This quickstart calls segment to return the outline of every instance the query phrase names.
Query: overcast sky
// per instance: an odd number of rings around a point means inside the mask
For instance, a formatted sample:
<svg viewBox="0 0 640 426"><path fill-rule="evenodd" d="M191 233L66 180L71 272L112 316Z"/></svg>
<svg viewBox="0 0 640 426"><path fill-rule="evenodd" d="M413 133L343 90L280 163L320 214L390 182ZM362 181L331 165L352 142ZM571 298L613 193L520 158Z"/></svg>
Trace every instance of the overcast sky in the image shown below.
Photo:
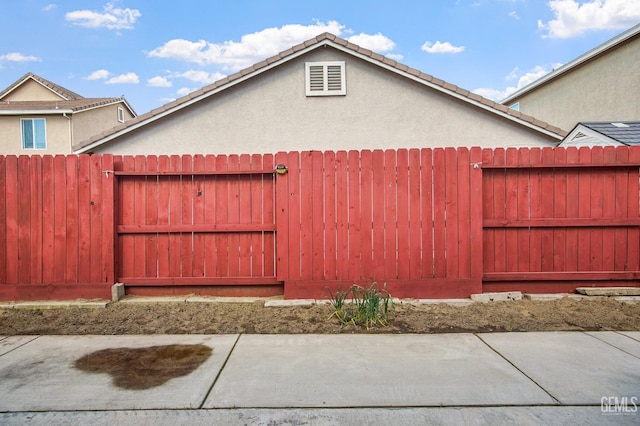
<svg viewBox="0 0 640 426"><path fill-rule="evenodd" d="M331 33L451 83L498 101L564 63L568 62L640 22L640 0L421 0L412 1L340 0L309 1L301 0L233 0L229 1L195 0L81 0L0 0L0 89L4 89L27 72L32 72L87 97L115 97L124 95L137 113L141 114L324 32Z"/></svg>

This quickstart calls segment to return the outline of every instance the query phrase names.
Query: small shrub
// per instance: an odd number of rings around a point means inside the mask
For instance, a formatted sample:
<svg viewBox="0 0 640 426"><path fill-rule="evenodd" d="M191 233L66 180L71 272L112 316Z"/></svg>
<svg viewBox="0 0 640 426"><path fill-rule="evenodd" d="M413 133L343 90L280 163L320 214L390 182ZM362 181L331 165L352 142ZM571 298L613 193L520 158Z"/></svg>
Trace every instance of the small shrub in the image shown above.
<svg viewBox="0 0 640 426"><path fill-rule="evenodd" d="M355 285L344 291L339 288L334 295L329 289L330 297L330 301L333 311L330 317L336 316L343 326L350 324L358 326L364 326L368 329L374 326L386 326L388 323L388 313L393 307L392 297L386 289L386 283L380 291L375 282L367 288L361 286Z"/></svg>

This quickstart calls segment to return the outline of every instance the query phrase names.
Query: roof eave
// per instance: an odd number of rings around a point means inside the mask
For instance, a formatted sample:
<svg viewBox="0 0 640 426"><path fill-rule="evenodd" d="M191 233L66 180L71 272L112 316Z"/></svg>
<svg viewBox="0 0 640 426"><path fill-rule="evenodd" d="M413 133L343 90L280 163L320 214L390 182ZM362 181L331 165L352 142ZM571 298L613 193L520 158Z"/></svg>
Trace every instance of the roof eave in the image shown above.
<svg viewBox="0 0 640 426"><path fill-rule="evenodd" d="M72 114L75 112L70 109L47 109L45 110L6 110L0 111L0 115L5 116L28 115L55 115L68 114Z"/></svg>

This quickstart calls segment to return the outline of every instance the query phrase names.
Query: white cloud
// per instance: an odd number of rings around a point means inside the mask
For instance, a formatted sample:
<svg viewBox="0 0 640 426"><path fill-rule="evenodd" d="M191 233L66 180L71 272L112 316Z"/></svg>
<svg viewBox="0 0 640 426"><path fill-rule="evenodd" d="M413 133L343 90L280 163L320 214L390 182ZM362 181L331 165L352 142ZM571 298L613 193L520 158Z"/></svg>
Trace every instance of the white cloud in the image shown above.
<svg viewBox="0 0 640 426"><path fill-rule="evenodd" d="M445 53L451 53L453 54L462 52L466 48L463 46L455 46L448 42L443 42L437 41L434 43L427 41L422 45L421 50L422 50L428 53L436 54Z"/></svg>
<svg viewBox="0 0 640 426"><path fill-rule="evenodd" d="M580 4L574 0L551 0L548 4L555 18L545 23L541 20L538 21L538 29L545 31L542 38L571 38L582 34L588 31L626 29L640 22L640 1L634 0L594 0Z"/></svg>
<svg viewBox="0 0 640 426"><path fill-rule="evenodd" d="M325 32L329 32L337 36L350 33L344 26L336 21L325 22L317 21L310 25L291 24L278 28L268 28L254 33L243 35L239 41L227 41L220 43L212 43L205 40L194 41L183 39L171 39L163 45L148 52L148 57L165 58L205 65L219 65L225 70L236 71L251 65ZM395 45L390 39L381 34L373 35L359 34L348 38L353 42L367 48L378 51L386 52L392 49Z"/></svg>
<svg viewBox="0 0 640 426"><path fill-rule="evenodd" d="M156 76L147 80L147 85L151 87L172 87L172 83L166 78L161 76Z"/></svg>
<svg viewBox="0 0 640 426"><path fill-rule="evenodd" d="M184 96L188 94L194 90L186 87L184 87L179 89L175 92L180 96Z"/></svg>
<svg viewBox="0 0 640 426"><path fill-rule="evenodd" d="M87 80L97 80L109 78L110 72L104 69L100 69L93 72L88 76L84 78Z"/></svg>
<svg viewBox="0 0 640 426"><path fill-rule="evenodd" d="M479 88L472 91L474 93L495 101L498 102L526 86L534 82L560 66L562 64L555 64L551 66L538 66L518 77L518 68L516 68L509 73L506 78L508 80L518 79L516 86L510 86L503 90L488 88Z"/></svg>
<svg viewBox="0 0 640 426"><path fill-rule="evenodd" d="M384 56L396 61L400 61L405 57L401 54L397 54L389 53Z"/></svg>
<svg viewBox="0 0 640 426"><path fill-rule="evenodd" d="M124 74L114 77L110 79L105 82L107 84L137 84L139 83L139 79L138 75L132 72L129 73L125 74Z"/></svg>
<svg viewBox="0 0 640 426"><path fill-rule="evenodd" d="M115 7L112 3L108 3L104 8L103 12L87 10L79 10L66 13L65 19L75 25L91 28L106 28L112 30L129 29L133 29L136 21L141 15L140 11L136 9L125 8L125 9Z"/></svg>
<svg viewBox="0 0 640 426"><path fill-rule="evenodd" d="M348 37L347 40L364 48L381 53L390 51L394 49L395 44L392 40L385 36L380 33L372 35L361 33L360 34Z"/></svg>
<svg viewBox="0 0 640 426"><path fill-rule="evenodd" d="M42 8L43 11L48 12L53 10L58 7L56 6L58 5L51 3L53 4L48 4Z"/></svg>
<svg viewBox="0 0 640 426"><path fill-rule="evenodd" d="M508 15L514 19L516 20L520 20L520 18L516 11L510 11Z"/></svg>
<svg viewBox="0 0 640 426"><path fill-rule="evenodd" d="M12 52L4 55L0 55L0 60L11 62L39 62L42 60L36 56L26 55L16 52Z"/></svg>
<svg viewBox="0 0 640 426"><path fill-rule="evenodd" d="M170 76L172 78L184 78L191 81L205 85L210 84L223 78L227 75L217 72L210 73L205 71L191 70L187 71L182 73L171 73Z"/></svg>

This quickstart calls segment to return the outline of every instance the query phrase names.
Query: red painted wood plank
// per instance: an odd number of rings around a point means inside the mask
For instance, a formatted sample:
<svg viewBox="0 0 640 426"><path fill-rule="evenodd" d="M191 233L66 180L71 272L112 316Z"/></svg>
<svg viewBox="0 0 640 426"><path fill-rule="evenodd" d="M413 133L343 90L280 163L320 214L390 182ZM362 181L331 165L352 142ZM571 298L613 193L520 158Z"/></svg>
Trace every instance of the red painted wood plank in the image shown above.
<svg viewBox="0 0 640 426"><path fill-rule="evenodd" d="M300 280L300 253L301 249L300 232L300 164L299 153L293 152L288 155L288 172L287 176L289 189L288 208L288 250L289 254L288 261L289 265L288 270L285 280Z"/></svg>
<svg viewBox="0 0 640 426"><path fill-rule="evenodd" d="M270 277L178 277L156 278L122 277L122 282L127 285L138 286L215 286L258 285L262 286L266 285L281 284L277 279Z"/></svg>
<svg viewBox="0 0 640 426"><path fill-rule="evenodd" d="M409 222L410 218L409 193L409 151L405 149L399 149L397 152L397 270L398 278L403 279L407 279L411 277L410 266L411 259Z"/></svg>
<svg viewBox="0 0 640 426"><path fill-rule="evenodd" d="M324 261L325 257L324 246L324 208L323 195L325 191L324 184L324 163L323 154L319 151L313 151L311 154L311 167L312 173L311 186L314 196L312 197L311 214L312 219L311 224L312 256L312 270L311 277L315 280L322 279L324 275Z"/></svg>
<svg viewBox="0 0 640 426"><path fill-rule="evenodd" d="M494 183L497 174L504 173L504 170L490 169L486 169L482 168L481 176L482 180L482 186L480 195L482 198L482 221L491 220L495 218L496 214L494 206ZM482 236L483 252L483 257L482 270L488 272L493 272L495 269L495 248L496 230L487 228L483 230ZM491 161L492 151L489 149L483 149L481 154L482 156L481 161L483 165Z"/></svg>
<svg viewBox="0 0 640 426"><path fill-rule="evenodd" d="M182 182L180 176L173 176L169 178L169 224L174 225L182 225ZM182 273L181 269L182 265L182 245L181 234L177 233L169 234L169 277L181 277ZM182 160L180 156L172 155L169 160L169 166L171 171L176 172L182 170Z"/></svg>
<svg viewBox="0 0 640 426"><path fill-rule="evenodd" d="M7 250L8 243L6 231L7 213L7 208L6 204L7 200L7 183L6 156L0 156L0 288L4 288L1 286L6 283L7 271L7 258L8 248Z"/></svg>
<svg viewBox="0 0 640 426"><path fill-rule="evenodd" d="M559 272L555 272L528 272L498 273L489 273L484 275L483 279L486 281L529 281L536 280L555 281L565 280L588 281L601 281L624 280L636 280L640 279L640 272L598 271L575 272L571 271Z"/></svg>
<svg viewBox="0 0 640 426"><path fill-rule="evenodd" d="M31 265L32 261L30 249L31 245L31 200L32 196L30 193L31 188L30 181L30 156L18 156L17 173L18 206L17 215L17 239L12 242L17 249L18 255L17 282L20 284L28 284L31 280Z"/></svg>
<svg viewBox="0 0 640 426"><path fill-rule="evenodd" d="M193 203L194 199L193 180L194 176L191 174L181 176L180 192L181 216L181 225L193 225ZM181 277L193 277L193 233L182 232L180 236L180 249L181 253L180 272ZM182 172L191 173L193 168L192 161L193 159L191 155L184 155L181 157L182 167Z"/></svg>
<svg viewBox="0 0 640 426"><path fill-rule="evenodd" d="M264 223L265 208L264 201L264 193L266 189L264 180L269 179L269 176L265 176L259 175L255 176L251 175L249 180L250 188L250 224L260 224ZM250 235L250 245L251 265L250 276L264 276L264 233L259 234L254 234ZM263 168L261 155L256 154L251 156L250 161L250 165L251 169L258 169Z"/></svg>
<svg viewBox="0 0 640 426"><path fill-rule="evenodd" d="M554 184L554 197L553 218L567 218L567 169L555 169ZM566 229L560 228L554 230L553 239L553 271L565 271L566 245ZM555 156L554 160L555 164L560 165L566 164L567 160L566 156L566 152L564 148L556 149L554 151Z"/></svg>
<svg viewBox="0 0 640 426"><path fill-rule="evenodd" d="M158 226L169 226L170 201L171 187L173 178L162 177L157 179L157 216L157 222ZM170 276L170 236L167 234L157 234L157 273L159 277L166 277ZM157 166L158 170L169 170L171 165L171 161L169 157L165 155L158 156Z"/></svg>
<svg viewBox="0 0 640 426"><path fill-rule="evenodd" d="M277 230L275 237L275 257L276 263L275 270L275 274L278 280L283 281L289 279L289 260L290 256L289 249L289 200L291 197L289 188L289 184L291 175L287 174L279 174L275 176L275 221ZM274 161L275 165L282 165L286 167L291 168L288 161L288 154L281 152L276 154Z"/></svg>
<svg viewBox="0 0 640 426"><path fill-rule="evenodd" d="M573 218L544 218L524 220L492 219L486 219L484 222L484 228L558 228L562 227L567 228L582 228L587 227L594 228L598 227L602 228L613 227L635 227L640 226L640 219L612 218Z"/></svg>
<svg viewBox="0 0 640 426"><path fill-rule="evenodd" d="M603 173L607 169L594 170L591 175L591 218L603 218L603 207L604 192L610 190L609 188L605 189L604 184L604 177ZM603 235L602 228L591 229L591 271L602 271L604 254ZM592 160L595 164L604 162L604 152L603 147L596 146L591 149Z"/></svg>
<svg viewBox="0 0 640 426"><path fill-rule="evenodd" d="M554 208L554 175L552 169L548 169L542 174L541 183L542 196L541 216L544 218L553 218ZM554 260L553 247L553 230L548 228L541 231L541 271L553 271L554 267L553 264ZM554 152L551 148L544 148L542 151L542 163L546 165L550 165L555 163Z"/></svg>
<svg viewBox="0 0 640 426"><path fill-rule="evenodd" d="M420 278L431 278L435 277L435 271L434 267L435 263L434 250L434 226L433 171L433 149L425 148L420 150L420 185L421 219L420 217L421 237L421 274Z"/></svg>
<svg viewBox="0 0 640 426"><path fill-rule="evenodd" d="M275 179L281 175L271 174L262 177L263 187L263 224L276 224L275 218L276 206L276 184ZM265 232L263 235L263 255L262 259L263 269L263 276L270 277L275 277L276 273L276 232ZM276 165L273 154L266 154L262 156L262 164L265 169L274 170Z"/></svg>
<svg viewBox="0 0 640 426"><path fill-rule="evenodd" d="M409 225L409 278L416 279L422 278L422 265L421 242L422 238L421 221L421 165L420 150L416 149L409 149L408 179ZM367 249L363 247L363 251Z"/></svg>
<svg viewBox="0 0 640 426"><path fill-rule="evenodd" d="M31 208L31 216L30 220L31 232L30 251L31 259L30 284L38 284L42 283L42 268L43 264L42 259L42 162L42 156L32 156L30 159L30 186ZM0 208L5 207L0 200ZM0 228L2 225L2 220L0 216ZM2 238L0 236L0 243ZM0 266L2 262L0 259Z"/></svg>
<svg viewBox="0 0 640 426"><path fill-rule="evenodd" d="M361 170L360 175L361 188L360 193L361 202L360 209L360 237L361 259L361 276L364 281L374 281L373 272L374 268L373 257L373 193L372 194L373 187L372 154L371 150L363 150L360 154L360 166Z"/></svg>
<svg viewBox="0 0 640 426"><path fill-rule="evenodd" d="M538 164L542 162L542 150L539 148L535 148L529 151L529 165L528 169L529 179L529 216L534 220L539 220L542 216L542 203L546 201L545 194L542 193L542 177L544 170L530 167L532 165ZM529 271L540 271L542 268L542 230L531 228L529 231Z"/></svg>
<svg viewBox="0 0 640 426"><path fill-rule="evenodd" d="M457 252L456 256L458 261L457 271L458 277L465 278L471 277L471 259L475 254L482 259L482 244L480 244L475 252L472 252L470 239L471 235L471 214L472 208L470 196L471 196L470 175L471 163L469 150L463 147L457 149L457 183L456 187L457 193L458 237Z"/></svg>
<svg viewBox="0 0 640 426"><path fill-rule="evenodd" d="M42 222L43 226L42 241L42 276L42 280L44 284L51 284L54 280L54 271L53 267L54 257L54 213L55 199L54 176L54 166L53 157L49 155L45 155L42 159ZM9 171L9 157L7 157L7 174ZM90 235L87 235L88 246L90 246ZM10 188L8 178L7 180L7 188ZM9 206L7 203L7 214L9 211ZM7 282L9 282L9 275L7 275ZM7 231L9 230L7 223Z"/></svg>
<svg viewBox="0 0 640 426"><path fill-rule="evenodd" d="M336 264L336 274L338 279L348 279L349 257L349 251L348 230L349 226L348 215L348 174L347 153L344 151L338 151L335 158L336 186L336 224L337 238L336 242L337 246L336 253L337 257Z"/></svg>
<svg viewBox="0 0 640 426"><path fill-rule="evenodd" d="M348 207L349 262L348 269L348 278L353 280L362 278L362 248L360 235L361 231L361 207L360 194L361 190L360 173L360 153L357 151L348 151L348 194L349 198Z"/></svg>
<svg viewBox="0 0 640 426"><path fill-rule="evenodd" d="M398 259L397 252L397 190L397 168L396 151L392 150L386 150L385 153L385 244L385 266L384 279L393 279L398 277L397 268Z"/></svg>
<svg viewBox="0 0 640 426"><path fill-rule="evenodd" d="M476 146L470 149L470 160L471 168L469 172L470 186L469 190L470 194L469 200L470 204L470 227L469 234L470 250L469 254L470 260L470 277L476 279L476 290L482 293L482 281L481 283L484 253L480 251L483 250L483 231L482 227L483 213L479 207L483 205L482 194L483 183L482 170L479 165L482 161L482 150Z"/></svg>
<svg viewBox="0 0 640 426"><path fill-rule="evenodd" d="M53 262L54 276L53 284L65 282L66 258L66 177L65 156L57 154L54 158L54 189L55 193L54 214L54 260ZM92 240L92 244L99 244L100 240Z"/></svg>
<svg viewBox="0 0 640 426"><path fill-rule="evenodd" d="M91 283L104 283L103 268L104 256L109 256L109 253L103 253L102 247L103 237L103 209L113 209L112 203L105 207L103 197L103 188L102 181L104 177L102 166L101 156L97 155L90 156L90 168L89 172L90 178L90 194L91 198L90 205L90 214L91 228L90 247Z"/></svg>
<svg viewBox="0 0 640 426"><path fill-rule="evenodd" d="M445 148L445 188L446 222L446 240L445 244L446 250L446 276L449 278L455 278L459 277L459 235L460 237L458 218L459 218L458 203L458 153L456 149L452 148Z"/></svg>
<svg viewBox="0 0 640 426"><path fill-rule="evenodd" d="M604 218L614 218L616 215L616 175L622 172L627 172L623 169L606 168L602 169L603 181L603 209L602 214ZM615 239L615 231L611 228L604 228L602 231L602 242L603 246L602 265L602 270L615 270L615 257L616 247L619 243ZM605 147L603 154L605 162L616 161L616 155L615 146ZM623 243L624 247L627 244Z"/></svg>
<svg viewBox="0 0 640 426"><path fill-rule="evenodd" d="M583 218L591 218L591 171L588 169L581 169L578 179L578 217ZM591 244L590 239L591 233L590 229L580 229L578 232L578 271L589 271L591 268ZM591 151L589 148L581 147L578 154L578 162L581 164L587 164L591 163Z"/></svg>
<svg viewBox="0 0 640 426"><path fill-rule="evenodd" d="M70 155L66 159L66 258L65 283L79 283L79 222L82 220L79 215L78 172L78 157Z"/></svg>
<svg viewBox="0 0 640 426"><path fill-rule="evenodd" d="M522 168L515 172L517 185L517 215L518 219L526 219L530 217L530 200L531 196L530 189L530 170L528 166L530 165L530 152L528 148L520 148L518 151L518 161ZM530 268L530 258L531 254L530 243L530 234L528 230L524 229L517 230L517 271L528 271Z"/></svg>
<svg viewBox="0 0 640 426"><path fill-rule="evenodd" d="M445 232L446 232L446 197L445 199L447 182L445 175L447 171L445 165L445 150L437 147L433 152L433 164L432 179L433 201L433 249L434 257L433 262L434 278L443 278L447 277L447 260Z"/></svg>
<svg viewBox="0 0 640 426"><path fill-rule="evenodd" d="M211 176L203 176L202 182L203 214L203 223L209 226L216 226L216 205L217 201L216 188L217 177ZM217 264L216 260L217 254L217 236L213 234L206 234L202 236L202 247L204 258L203 262L204 272L204 276L209 277L215 277L217 274ZM216 166L216 157L213 155L208 155L204 157L204 164L203 166L205 170L215 170Z"/></svg>
<svg viewBox="0 0 640 426"><path fill-rule="evenodd" d="M494 218L506 218L506 170L499 169L493 176L494 186L493 192ZM495 249L494 266L494 271L506 271L506 230L495 230L494 235L494 245ZM502 148L498 148L493 153L492 159L492 164L501 165L506 165L506 150ZM486 160L483 156L483 162ZM485 167L483 163L483 169Z"/></svg>
<svg viewBox="0 0 640 426"><path fill-rule="evenodd" d="M333 280L337 278L337 242L336 191L336 172L335 174L336 165L335 152L328 151L324 153L324 216L325 228L324 232L325 248L323 271L323 279Z"/></svg>
<svg viewBox="0 0 640 426"><path fill-rule="evenodd" d="M79 216L78 229L79 240L78 249L78 283L91 283L91 249L90 245L91 225L90 217L91 213L90 163L90 155L80 155L78 158L78 212ZM121 247L118 245L118 251Z"/></svg>
<svg viewBox="0 0 640 426"><path fill-rule="evenodd" d="M102 222L102 271L101 282L109 286L117 281L115 276L116 266L116 255L114 251L116 246L115 237L115 211L116 195L115 190L116 186L115 177L109 173L102 173ZM113 155L109 154L102 154L102 170L114 170L115 168Z"/></svg>
<svg viewBox="0 0 640 426"><path fill-rule="evenodd" d="M630 177L634 169L626 168L616 172L615 177L615 210L614 214L616 218L627 219L628 205L631 200L628 199L628 185ZM628 230L618 228L614 230L613 238L616 242L614 253L614 265L613 269L617 271L622 271L626 270L627 260L627 248L629 244L628 234ZM627 147L619 147L616 151L616 156L619 161L628 162L629 158L629 151Z"/></svg>
<svg viewBox="0 0 640 426"><path fill-rule="evenodd" d="M228 180L229 196L227 203L228 215L229 223L240 223L240 180L239 176L230 176ZM240 275L240 257L241 253L240 246L240 234L229 234L228 237L228 257L228 271L230 277L236 277ZM240 156L231 154L228 158L228 166L229 170L240 170Z"/></svg>
<svg viewBox="0 0 640 426"><path fill-rule="evenodd" d="M135 224L144 224L146 217L146 203L147 199L146 192L146 176L136 176L130 178L133 180L134 192L134 212L133 219ZM138 277L145 277L147 260L146 257L146 235L134 235L134 246L133 251L134 263L133 276ZM134 158L135 167L136 171L142 172L146 170L146 156L139 155Z"/></svg>
<svg viewBox="0 0 640 426"><path fill-rule="evenodd" d="M19 256L18 248L16 243L19 233L19 201L20 196L18 182L18 157L11 155L6 157L5 168L6 166L6 180L5 184L6 200L5 204L6 212L6 284L18 284Z"/></svg>
<svg viewBox="0 0 640 426"><path fill-rule="evenodd" d="M384 205L385 200L384 196L385 184L384 177L385 173L384 152L381 150L374 150L372 153L373 193L373 202L372 206L373 212L373 275L372 279L375 281L385 279L385 253L384 214L385 216Z"/></svg>
<svg viewBox="0 0 640 426"><path fill-rule="evenodd" d="M158 202L159 180L158 176L146 176L144 183L144 198L137 201L141 204L144 203L145 214L144 223L139 225L152 226L158 226ZM145 247L145 253L144 266L145 268L144 277L157 277L158 275L158 233L150 233L144 237ZM158 160L156 156L151 155L146 157L146 165L145 170L152 172L157 171L158 165Z"/></svg>
<svg viewBox="0 0 640 426"><path fill-rule="evenodd" d="M566 213L568 218L577 218L579 215L579 169L567 169L567 200ZM578 230L574 228L568 228L566 231L565 270L570 271L578 271ZM579 161L578 150L574 147L569 147L566 152L567 163L575 164Z"/></svg>
<svg viewBox="0 0 640 426"><path fill-rule="evenodd" d="M239 223L244 224L250 224L252 219L252 208L251 175L240 175L238 181ZM251 235L244 233L238 234L239 248L239 271L238 276L247 277L252 276L252 246ZM239 168L242 170L247 170L251 168L251 157L246 154L239 156Z"/></svg>
<svg viewBox="0 0 640 426"><path fill-rule="evenodd" d="M314 196L313 179L313 168L312 153L308 151L300 153L300 188L298 197L300 201L300 263L301 279L308 280L312 278L313 272L313 249L313 222L315 218L313 216L313 200Z"/></svg>
<svg viewBox="0 0 640 426"><path fill-rule="evenodd" d="M507 219L517 219L518 191L518 187L517 183L518 177L518 169L506 170L505 183L505 214ZM505 232L505 255L506 271L518 271L518 247L517 230L507 229ZM506 164L511 166L519 164L518 155L518 150L513 148L506 149Z"/></svg>

